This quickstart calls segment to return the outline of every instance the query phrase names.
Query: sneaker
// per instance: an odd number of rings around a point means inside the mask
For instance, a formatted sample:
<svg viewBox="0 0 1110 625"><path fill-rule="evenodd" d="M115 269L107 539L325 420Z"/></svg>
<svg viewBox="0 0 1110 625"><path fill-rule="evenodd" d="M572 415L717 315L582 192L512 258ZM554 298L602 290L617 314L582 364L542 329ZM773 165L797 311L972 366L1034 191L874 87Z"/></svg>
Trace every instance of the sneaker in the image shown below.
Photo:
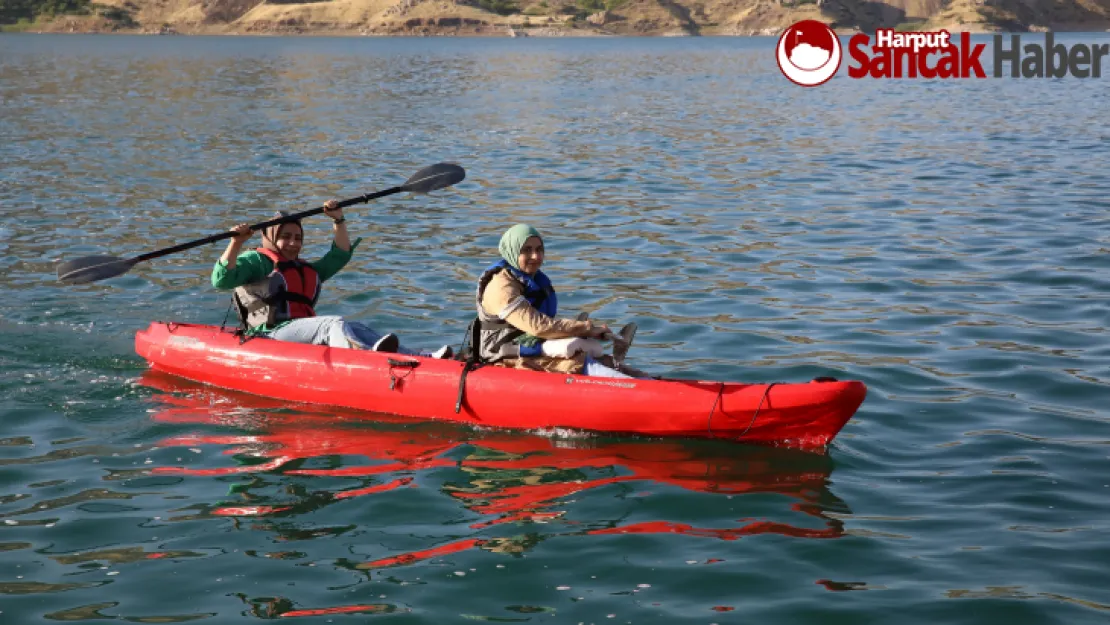
<svg viewBox="0 0 1110 625"><path fill-rule="evenodd" d="M399 338L394 333L388 333L383 336L373 345L372 350L378 352L396 353L399 348Z"/></svg>
<svg viewBox="0 0 1110 625"><path fill-rule="evenodd" d="M430 357L438 359L448 359L452 358L454 354L453 349L450 345L445 345L433 352Z"/></svg>

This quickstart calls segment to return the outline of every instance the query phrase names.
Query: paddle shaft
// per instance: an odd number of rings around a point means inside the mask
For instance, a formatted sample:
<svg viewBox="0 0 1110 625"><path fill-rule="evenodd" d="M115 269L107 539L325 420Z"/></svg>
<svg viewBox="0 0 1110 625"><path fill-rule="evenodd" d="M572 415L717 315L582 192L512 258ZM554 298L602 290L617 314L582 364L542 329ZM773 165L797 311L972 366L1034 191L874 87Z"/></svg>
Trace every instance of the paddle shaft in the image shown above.
<svg viewBox="0 0 1110 625"><path fill-rule="evenodd" d="M207 237L139 255L127 260L128 263L133 264L157 258L236 236L234 232L229 231L213 235ZM258 231L281 223L298 220L321 213L325 209L318 207L283 217L276 218L250 226L252 231ZM337 208L345 208L355 204L368 202L375 199L399 193L405 190L402 185L381 191L345 200L338 203Z"/></svg>

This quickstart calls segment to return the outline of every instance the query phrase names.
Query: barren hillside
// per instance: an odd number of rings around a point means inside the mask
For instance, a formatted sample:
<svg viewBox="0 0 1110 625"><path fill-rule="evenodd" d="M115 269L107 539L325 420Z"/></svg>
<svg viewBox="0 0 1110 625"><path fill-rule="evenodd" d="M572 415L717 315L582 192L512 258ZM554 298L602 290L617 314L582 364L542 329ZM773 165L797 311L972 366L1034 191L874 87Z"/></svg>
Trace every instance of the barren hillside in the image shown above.
<svg viewBox="0 0 1110 625"><path fill-rule="evenodd" d="M844 31L871 30L880 27L982 31L1009 30L1104 30L1110 27L1110 0L561 0L330 0L302 3L268 0L0 0L0 23L10 24L7 29L74 32L105 31L196 34L203 33L325 33L361 35L494 35L517 36L598 35L775 35L792 22L808 18L823 20Z"/></svg>

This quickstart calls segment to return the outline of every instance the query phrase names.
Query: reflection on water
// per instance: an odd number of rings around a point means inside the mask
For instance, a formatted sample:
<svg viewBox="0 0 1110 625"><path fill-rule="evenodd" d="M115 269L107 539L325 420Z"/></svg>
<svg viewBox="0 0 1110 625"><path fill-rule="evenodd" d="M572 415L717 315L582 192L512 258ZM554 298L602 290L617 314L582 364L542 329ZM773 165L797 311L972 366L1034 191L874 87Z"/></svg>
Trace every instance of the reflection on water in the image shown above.
<svg viewBox="0 0 1110 625"><path fill-rule="evenodd" d="M219 501L193 502L168 520L181 521L220 517L234 518L241 530L267 533L278 543L314 539L348 541L367 530L358 523L324 524L306 521L330 506L358 497L371 510L373 499L390 493L389 506L405 506L426 496L412 491L431 489L436 497L452 499L468 513L466 525L452 524L451 537L430 539L421 547L399 551L388 549L367 559L338 558L334 566L369 573L432 562L472 549L519 557L546 541L558 541L567 550L584 537L629 534L673 534L730 541L751 535L774 534L799 538L838 538L845 535L842 522L829 513L848 514L850 510L827 488L832 465L828 455L687 441L636 441L589 438L564 439L476 430L438 423L415 423L386 416L368 426L355 425L359 414L288 411L282 402L205 387L148 371L141 382L163 392L154 399L161 407L151 416L158 423L197 427L202 431L165 438L156 445L163 449L197 450L215 445L227 460L216 466L155 466L150 475L236 480ZM630 508L611 518L583 513L583 501L612 498L643 503L671 487L729 498L767 494L785 497L772 514L788 520L741 519L725 527L701 527L672 518L640 518ZM268 615L291 615L292 605L278 598L266 603L251 598L252 609ZM311 614L392 610L389 606L360 605L314 610ZM248 554L273 559L301 559L304 553L283 550Z"/></svg>

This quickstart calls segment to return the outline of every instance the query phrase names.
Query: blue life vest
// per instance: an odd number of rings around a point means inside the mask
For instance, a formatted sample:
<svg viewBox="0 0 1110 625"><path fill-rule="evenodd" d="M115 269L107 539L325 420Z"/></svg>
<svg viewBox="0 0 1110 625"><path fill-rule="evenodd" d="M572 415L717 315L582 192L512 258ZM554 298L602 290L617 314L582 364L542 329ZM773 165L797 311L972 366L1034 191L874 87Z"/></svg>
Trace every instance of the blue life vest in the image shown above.
<svg viewBox="0 0 1110 625"><path fill-rule="evenodd" d="M537 311L554 318L558 310L557 296L550 280L542 271L537 271L535 275L531 276L513 267L504 259L500 259L485 270L479 279L476 304L484 327L493 332L504 323L488 319L481 305L481 298L485 288L492 276L505 269L525 286L523 296ZM542 339L520 333L513 340L519 347L519 355L525 357L542 355Z"/></svg>
<svg viewBox="0 0 1110 625"><path fill-rule="evenodd" d="M525 287L523 295L535 309L550 317L556 317L558 309L557 296L550 280L542 271L537 271L535 275L531 276L513 267L505 260L501 259L489 267L486 271L489 272L501 269L507 269L512 275L523 283Z"/></svg>

